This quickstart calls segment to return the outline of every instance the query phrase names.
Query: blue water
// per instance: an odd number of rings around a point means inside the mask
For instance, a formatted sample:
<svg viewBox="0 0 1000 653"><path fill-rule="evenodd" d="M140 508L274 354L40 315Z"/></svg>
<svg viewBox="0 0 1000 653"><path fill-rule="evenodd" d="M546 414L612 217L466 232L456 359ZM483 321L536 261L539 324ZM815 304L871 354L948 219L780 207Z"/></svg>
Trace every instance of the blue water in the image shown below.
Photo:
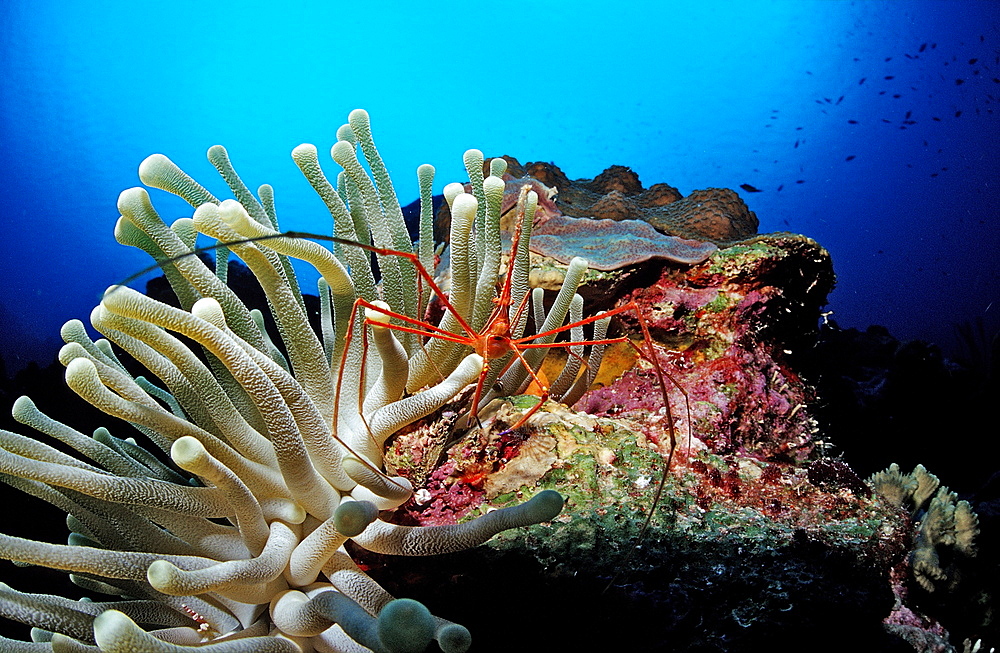
<svg viewBox="0 0 1000 653"><path fill-rule="evenodd" d="M900 339L922 338L950 347L955 323L983 318L991 334L1000 326L1000 163L1000 2L769 2L367 3L305 2L271 3L5 1L0 8L0 167L4 176L0 212L0 352L12 372L33 360L49 363L59 346L59 325L74 316L86 320L104 288L149 264L143 253L117 245L112 235L119 191L138 184L136 167L149 153L164 152L218 195L225 188L204 156L208 146L224 143L248 185L274 184L283 227L328 232L328 216L291 161L289 151L300 142L314 142L324 156L351 108L366 108L403 202L416 198L415 167L428 161L438 167L437 192L448 181L462 180L461 153L468 148L557 163L571 177L591 177L612 163L631 166L646 185L664 181L682 190L750 184L762 192L741 194L761 220L761 231L790 230L814 237L832 252L839 282L828 307L843 328L883 324ZM185 204L154 191L154 202L168 220L191 214Z"/></svg>

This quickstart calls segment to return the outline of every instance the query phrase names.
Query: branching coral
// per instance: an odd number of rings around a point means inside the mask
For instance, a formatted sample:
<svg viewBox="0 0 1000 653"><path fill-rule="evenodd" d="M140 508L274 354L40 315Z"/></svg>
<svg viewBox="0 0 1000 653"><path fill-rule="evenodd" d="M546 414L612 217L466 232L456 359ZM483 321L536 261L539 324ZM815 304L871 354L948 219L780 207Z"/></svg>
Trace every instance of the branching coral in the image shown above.
<svg viewBox="0 0 1000 653"><path fill-rule="evenodd" d="M540 491L525 503L452 526L406 527L381 521L378 514L411 498L410 481L384 473L381 446L397 429L429 415L482 375L483 359L460 343L436 339L424 345L419 335L391 328L390 312L420 320L429 297L410 258L381 253L376 257L382 282L376 284L368 250L341 244L332 252L315 243L279 235L272 188L264 184L255 196L236 174L224 148L215 145L208 155L236 198L221 201L160 154L145 159L138 172L145 185L175 193L194 207L193 217L164 225L143 187L121 193L116 238L151 254L162 267L181 305L172 307L123 286L110 287L90 321L106 339L92 340L79 320L65 324L61 354L68 385L89 403L130 424L152 444L144 446L101 428L90 437L42 413L26 396L14 403L14 418L79 453L79 458L20 434L0 431L0 479L67 512L71 533L65 546L0 535L0 558L64 570L86 591L111 596L108 601L75 601L0 587L0 614L34 626L35 643L1 641L4 651L174 651L198 644L211 651L422 650L435 638L443 651L464 651L469 645L468 630L433 616L415 600L395 599L362 572L342 547L348 538L366 549L394 555L433 555L475 546L502 530L548 521L561 511L563 500L555 491ZM342 169L334 186L322 172L315 146L300 145L292 157L333 215L335 237L387 250L414 251L427 269L432 263L430 187L434 168L421 166L422 219L419 246L411 243L385 166L373 144L366 112L354 111L331 153ZM473 193L453 184L446 191L453 212L450 300L475 329L491 314L502 256L499 226L504 161L495 159L485 180L481 153L466 152ZM228 251L244 260L266 293L281 340L271 341L259 312L248 310L226 284ZM320 272L323 337L311 330L290 257L306 261ZM544 323L558 325L581 310L574 283L565 287ZM518 251L512 253L514 306L527 294L527 235ZM192 253L199 232L227 245L218 250L214 272ZM151 378L131 374L110 342L147 368ZM514 393L525 378L509 371L495 386ZM488 388L506 367L501 359L491 362ZM530 231L534 193L528 193L524 223ZM447 312L439 328L456 330L455 316ZM155 450L168 454L173 465L162 463Z"/></svg>

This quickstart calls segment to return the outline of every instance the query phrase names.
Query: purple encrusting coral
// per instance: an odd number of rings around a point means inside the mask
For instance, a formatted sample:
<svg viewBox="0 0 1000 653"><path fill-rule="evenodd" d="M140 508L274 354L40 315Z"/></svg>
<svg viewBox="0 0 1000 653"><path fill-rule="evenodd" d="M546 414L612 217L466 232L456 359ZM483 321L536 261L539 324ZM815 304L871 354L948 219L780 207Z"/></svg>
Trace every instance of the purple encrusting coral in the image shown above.
<svg viewBox="0 0 1000 653"><path fill-rule="evenodd" d="M800 460L808 454L815 424L808 407L813 392L787 362L794 346L788 344L816 328L814 319L834 281L829 256L816 242L797 236L778 234L764 236L720 251L701 264L690 267L665 266L655 281L624 296L621 301L635 301L652 333L670 352L660 354L659 366L673 378L670 398L681 432L687 433L685 405L690 404L694 436L716 453L739 451L765 459ZM612 385L589 392L575 407L591 414L625 416L636 410L650 410L659 398L654 373L637 366ZM633 313L622 313L622 321L638 332Z"/></svg>

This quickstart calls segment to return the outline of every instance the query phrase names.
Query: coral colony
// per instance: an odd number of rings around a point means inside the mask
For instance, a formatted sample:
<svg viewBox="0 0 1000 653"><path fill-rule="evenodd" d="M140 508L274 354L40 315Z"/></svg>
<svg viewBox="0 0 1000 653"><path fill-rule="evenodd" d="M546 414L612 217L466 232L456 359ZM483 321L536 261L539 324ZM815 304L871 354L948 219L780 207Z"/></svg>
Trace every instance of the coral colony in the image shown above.
<svg viewBox="0 0 1000 653"><path fill-rule="evenodd" d="M0 556L13 562L64 570L93 600L25 593L0 584L0 615L32 625L32 643L0 640L4 651L173 651L189 646L218 651L355 651L420 651L434 640L443 651L466 651L471 641L468 629L433 615L419 602L391 596L360 569L343 547L348 538L365 550L394 555L429 555L471 548L504 530L553 520L564 503L557 491L537 491L525 502L455 525L424 527L395 525L379 519L379 512L401 505L414 494L410 481L384 472L382 443L397 430L432 413L482 377L483 358L462 344L438 339L423 345L418 334L386 328L390 313L420 319L432 294L409 258L378 255L381 284L376 283L369 250L340 244L333 252L308 240L279 237L272 188L262 185L256 196L240 180L221 146L208 152L236 199L220 201L161 154L148 157L139 168L143 184L175 193L196 208L192 218L165 225L142 187L121 193L116 239L147 251L160 264L183 308L175 308L123 286L112 286L91 316L91 323L106 339L91 340L80 320L65 324L60 358L70 387L93 406L132 425L151 442L149 449L112 427L87 436L41 412L27 396L17 400L12 411L19 422L76 450L79 458L19 433L0 431L0 479L68 512L69 540L62 545L0 535ZM333 214L335 236L386 250L416 251L425 268L433 270L431 187L433 167L421 165L421 232L417 247L410 240L389 177L372 140L367 113L357 109L341 129L331 155L343 169L333 185L322 172L314 145L296 147L292 158ZM452 210L450 300L468 323L480 328L492 309L502 251L499 226L505 162L494 159L484 181L482 153L471 149L465 156L473 194L454 183L445 191ZM227 251L219 250L214 272L192 253L198 233L217 239L243 260L264 287L286 354L268 337L260 311L249 310L225 283ZM322 328L319 338L311 329L289 257L305 260L321 272ZM514 302L527 294L527 240L537 196L532 191L521 198L525 242L514 254ZM571 307L577 313L576 282L568 283L546 322L561 325ZM129 374L111 347L112 342L149 369L149 378ZM490 362L489 389L522 383L496 384L503 360ZM441 327L454 330L454 315L447 313ZM175 467L163 463L157 449L168 454ZM372 176L356 154L359 146Z"/></svg>
<svg viewBox="0 0 1000 653"><path fill-rule="evenodd" d="M591 628L558 630L559 645L582 648L730 650L734 642L769 642L778 631L799 643L817 634L846 645L890 635L912 642L945 637L942 625L910 609L913 598L980 596L974 572L980 523L973 510L920 465L906 475L895 465L863 482L844 462L824 456L813 388L798 372L792 354L806 343L835 280L830 254L809 237L787 233L757 234L757 218L732 190L699 189L686 197L662 182L645 189L630 169L613 165L592 180L569 180L556 165L464 154L470 183L445 186L443 206L432 216L432 166L420 166L420 235L414 245L364 111L352 112L330 153L343 172L328 181L313 145L299 145L291 156L333 216L332 249L278 229L272 188L247 189L220 145L207 153L236 199L220 200L161 155L149 156L138 169L143 184L179 195L194 208L193 216L165 225L142 187L121 193L116 238L153 256L177 297L179 309L120 285L111 287L90 316L98 341L75 319L62 328L67 384L83 399L141 433L143 446L115 425L84 435L19 397L12 410L16 421L58 442L58 447L0 430L0 480L68 512L69 543L58 545L0 534L0 558L67 571L88 597L78 601L0 586L0 616L31 625L32 643L0 638L2 651L375 651L466 651L472 634L404 595L461 578L460 591L510 606L543 591L559 593L537 616L518 613L523 628L491 632L487 650L521 647L526 623L617 623L656 613L649 628ZM229 252L240 258L264 288L271 316L247 308L226 283ZM304 260L319 272L320 326L312 328L290 259ZM400 570L392 555L427 556L480 546L470 564L452 557ZM435 279L434 228L450 222L449 251ZM193 254L199 233L219 242L214 271ZM611 315L626 333L645 335L642 349L624 336L606 338ZM556 332L567 332L566 357L546 357ZM480 570L507 555L506 574L501 582ZM581 410L516 395L531 389ZM474 608L452 617L481 630ZM501 326L506 348L492 347ZM830 634L830 622L854 627Z"/></svg>

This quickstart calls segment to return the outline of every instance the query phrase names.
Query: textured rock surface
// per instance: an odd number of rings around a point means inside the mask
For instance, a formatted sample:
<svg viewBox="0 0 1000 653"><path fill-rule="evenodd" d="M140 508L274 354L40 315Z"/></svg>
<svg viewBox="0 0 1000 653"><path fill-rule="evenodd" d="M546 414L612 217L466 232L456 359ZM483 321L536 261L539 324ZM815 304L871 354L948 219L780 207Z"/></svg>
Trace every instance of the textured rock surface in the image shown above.
<svg viewBox="0 0 1000 653"><path fill-rule="evenodd" d="M880 623L894 606L887 577L892 564L905 555L907 520L890 506L846 485L811 478L807 467L765 462L739 455L718 456L704 451L674 469L641 547L633 549L665 463L636 421L588 417L562 409L539 414L522 435L498 436L499 428L456 445L430 484L430 498L425 506L411 506L401 518L419 521L425 512L441 520L440 509L456 505L456 498L491 498L468 515L525 498L540 488L555 488L568 498L567 507L557 521L491 540L477 555L449 560L446 574L435 560L414 560L405 577L410 594L463 607L463 617L487 626L516 614L517 628L497 627L483 650L712 650L800 650L803 645L871 643L880 650L894 650ZM513 466L527 487L512 491L507 484ZM464 598L489 596L489 607ZM382 560L369 560L376 578ZM529 643L522 642L526 632L536 633Z"/></svg>

